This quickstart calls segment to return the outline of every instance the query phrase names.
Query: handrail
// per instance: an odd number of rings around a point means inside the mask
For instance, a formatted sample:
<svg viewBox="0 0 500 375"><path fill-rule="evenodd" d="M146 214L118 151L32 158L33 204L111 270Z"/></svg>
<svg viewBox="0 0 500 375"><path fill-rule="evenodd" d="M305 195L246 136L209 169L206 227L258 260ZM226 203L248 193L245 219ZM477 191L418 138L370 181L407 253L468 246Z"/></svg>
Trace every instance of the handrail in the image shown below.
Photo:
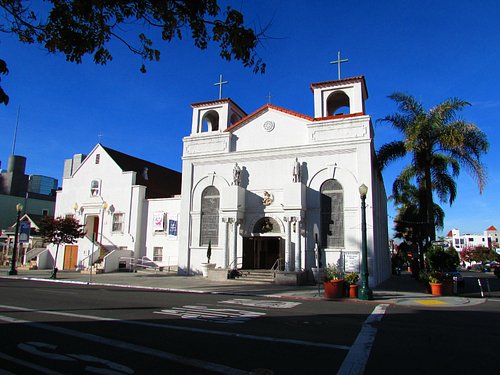
<svg viewBox="0 0 500 375"><path fill-rule="evenodd" d="M277 258L272 267L271 268L272 271L281 270L281 266L282 264L283 258Z"/></svg>
<svg viewBox="0 0 500 375"><path fill-rule="evenodd" d="M236 262L236 266L233 268L237 269L238 261L238 259L242 259L244 257L236 257L233 261L229 263L228 268L231 269L232 269L233 264Z"/></svg>

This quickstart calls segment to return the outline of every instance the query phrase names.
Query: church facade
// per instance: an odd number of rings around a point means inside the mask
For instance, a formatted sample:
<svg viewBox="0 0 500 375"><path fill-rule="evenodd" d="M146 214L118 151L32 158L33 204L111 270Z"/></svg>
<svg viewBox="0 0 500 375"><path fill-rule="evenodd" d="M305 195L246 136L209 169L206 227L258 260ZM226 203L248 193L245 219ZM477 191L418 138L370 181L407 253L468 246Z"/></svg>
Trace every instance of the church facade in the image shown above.
<svg viewBox="0 0 500 375"><path fill-rule="evenodd" d="M82 269L100 260L105 272L116 271L124 258L134 262L145 259L161 267L177 266L180 275L198 275L207 261L207 249L211 249L210 263L223 275L233 270L273 269L277 275L295 278L297 282L312 280L312 269L334 263L348 272L361 270L362 220L359 186L366 185L366 217L369 282L373 287L390 276L386 198L383 180L375 162L374 135L370 118L364 110L368 96L364 76L312 84L314 116L309 116L268 104L249 114L229 98L192 104L193 113L190 134L183 139L182 173L119 152L98 144L86 157L80 154L66 161L62 190L57 193L55 216L73 216L86 226L86 236L74 244L60 249L59 258L55 247L50 247L50 257L59 269Z"/></svg>
<svg viewBox="0 0 500 375"><path fill-rule="evenodd" d="M314 103L314 118L269 104L252 113L248 114L229 98L193 104L191 134L183 139L183 157L179 241L179 274L200 274L209 245L212 251L211 263L222 269L275 269L298 274L308 275L313 267L334 263L349 271L359 270L361 261L361 206L359 186L367 185L366 210L368 261L370 285L376 285L390 276L388 241L386 194L381 174L375 163L374 134L370 118L365 112L365 102L368 97L364 76L311 84Z"/></svg>

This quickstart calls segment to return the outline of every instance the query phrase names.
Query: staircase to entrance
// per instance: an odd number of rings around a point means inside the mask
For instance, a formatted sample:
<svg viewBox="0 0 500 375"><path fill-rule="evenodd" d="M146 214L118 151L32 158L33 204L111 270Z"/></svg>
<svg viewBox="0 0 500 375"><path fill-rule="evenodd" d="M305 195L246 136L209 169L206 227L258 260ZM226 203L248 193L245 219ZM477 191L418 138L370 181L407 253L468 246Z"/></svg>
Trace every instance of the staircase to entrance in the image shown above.
<svg viewBox="0 0 500 375"><path fill-rule="evenodd" d="M259 282L266 283L274 283L274 279L275 271L266 269L256 269L254 270L239 270L239 275L236 279L243 281Z"/></svg>

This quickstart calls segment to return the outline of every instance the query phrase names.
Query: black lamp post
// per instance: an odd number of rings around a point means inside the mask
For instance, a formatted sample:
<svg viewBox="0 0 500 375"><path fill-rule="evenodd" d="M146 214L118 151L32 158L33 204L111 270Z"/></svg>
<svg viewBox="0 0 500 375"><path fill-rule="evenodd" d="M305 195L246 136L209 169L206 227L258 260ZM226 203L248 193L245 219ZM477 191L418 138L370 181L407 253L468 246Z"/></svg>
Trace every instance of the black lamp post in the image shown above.
<svg viewBox="0 0 500 375"><path fill-rule="evenodd" d="M361 281L361 288L359 292L359 299L364 300L369 300L373 299L373 292L369 287L368 278L369 274L368 272L367 249L366 219L366 195L368 191L368 187L363 184L359 187L359 191L361 200L361 216L362 240L362 258Z"/></svg>
<svg viewBox="0 0 500 375"><path fill-rule="evenodd" d="M17 204L16 207L17 213L17 217L15 230L14 243L12 256L11 261L11 266L8 275L17 275L16 262L17 262L16 258L17 254L18 242L18 238L20 219L21 212L23 208L22 204Z"/></svg>

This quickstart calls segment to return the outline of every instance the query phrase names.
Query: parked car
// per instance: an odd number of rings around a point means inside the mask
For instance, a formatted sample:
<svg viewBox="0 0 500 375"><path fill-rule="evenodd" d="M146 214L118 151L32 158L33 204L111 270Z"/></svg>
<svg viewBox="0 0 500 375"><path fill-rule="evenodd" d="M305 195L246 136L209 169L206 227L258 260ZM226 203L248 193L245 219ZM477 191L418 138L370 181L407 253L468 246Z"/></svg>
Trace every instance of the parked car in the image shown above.
<svg viewBox="0 0 500 375"><path fill-rule="evenodd" d="M469 271L474 272L485 272L484 269L483 265L478 263L479 264L473 264L473 265L469 267Z"/></svg>
<svg viewBox="0 0 500 375"><path fill-rule="evenodd" d="M494 270L494 275L496 275L499 279L500 277L500 267L495 267Z"/></svg>

